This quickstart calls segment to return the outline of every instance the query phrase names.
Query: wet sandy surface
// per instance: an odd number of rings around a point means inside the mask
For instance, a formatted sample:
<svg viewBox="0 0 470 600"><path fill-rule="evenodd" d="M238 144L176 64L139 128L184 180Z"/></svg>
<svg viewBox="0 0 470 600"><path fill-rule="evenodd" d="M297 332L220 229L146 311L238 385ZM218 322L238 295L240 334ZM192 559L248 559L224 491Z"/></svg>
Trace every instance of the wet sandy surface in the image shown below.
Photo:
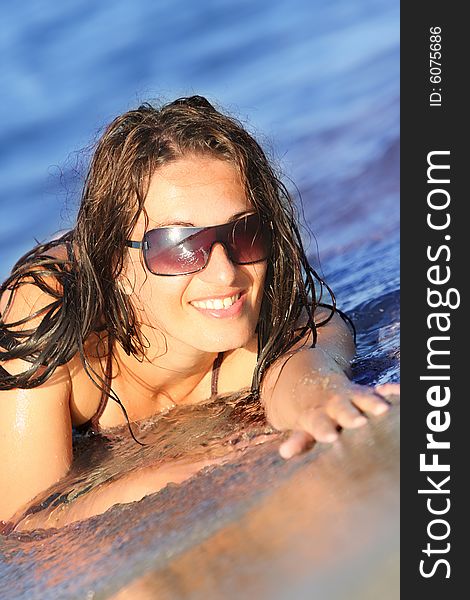
<svg viewBox="0 0 470 600"><path fill-rule="evenodd" d="M319 444L306 454L285 462L277 452L282 436L266 432L254 413L250 424L240 422L241 432L232 424L230 433L222 432L235 448L233 457L228 464L207 467L181 485L172 484L138 502L113 507L104 514L58 529L11 534L4 539L3 581L11 597L72 598L135 598L139 599L260 598L398 598L398 506L399 484L398 456L399 450L398 407L394 406L388 414L372 419L364 428L342 432L339 442L330 446ZM111 468L104 460L102 472ZM218 441L219 452L225 446Z"/></svg>
<svg viewBox="0 0 470 600"><path fill-rule="evenodd" d="M251 490L241 504L243 514L234 514L230 521L214 533L179 555L168 557L168 563L162 567L157 566L114 596L114 600L159 598L166 599L266 598L373 599L399 599L399 409L395 406L389 415L371 421L369 425L359 430L343 432L339 442L330 447L317 445L307 456L294 459L290 464L279 464L274 454L276 443L250 450L239 467L250 472L241 474L240 479L249 478ZM244 487L240 480L236 488ZM222 495L229 493L225 488Z"/></svg>

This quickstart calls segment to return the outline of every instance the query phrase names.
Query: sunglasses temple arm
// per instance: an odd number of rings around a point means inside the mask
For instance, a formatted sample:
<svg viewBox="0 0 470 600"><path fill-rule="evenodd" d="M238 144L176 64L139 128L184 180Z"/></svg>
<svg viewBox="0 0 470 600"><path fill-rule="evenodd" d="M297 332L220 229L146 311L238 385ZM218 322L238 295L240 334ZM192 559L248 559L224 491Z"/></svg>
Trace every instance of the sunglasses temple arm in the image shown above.
<svg viewBox="0 0 470 600"><path fill-rule="evenodd" d="M130 240L126 240L125 245L128 247L136 249L146 249L148 248L148 244L146 241L142 242L134 241Z"/></svg>

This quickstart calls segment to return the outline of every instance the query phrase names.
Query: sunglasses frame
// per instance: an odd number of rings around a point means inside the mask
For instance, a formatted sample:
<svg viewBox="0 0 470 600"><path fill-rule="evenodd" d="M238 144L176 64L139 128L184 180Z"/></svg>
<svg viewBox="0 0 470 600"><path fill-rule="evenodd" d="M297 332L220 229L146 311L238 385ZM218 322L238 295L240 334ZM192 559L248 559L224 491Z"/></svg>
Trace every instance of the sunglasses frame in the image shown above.
<svg viewBox="0 0 470 600"><path fill-rule="evenodd" d="M214 243L221 243L224 247L228 257L232 263L240 265L249 264L254 264L265 260L270 256L269 248L270 244L268 243L267 255L263 258L253 261L240 263L235 261L231 258L230 252L226 245L225 241L216 240L212 242L206 262L203 267L193 271L181 273L156 273L150 269L147 259L146 252L150 247L147 238L150 233L157 230L170 229L184 229L193 231L190 237L203 231L232 225L232 233L237 223L255 215L259 216L261 227L268 227L270 239L272 238L272 223L266 220L258 213L250 213L232 221L218 225L203 227L181 226L168 226L155 228L145 232L144 237L142 241L126 240L125 245L130 248L142 250L145 264L148 271L154 275L168 277L193 274L201 271L206 268Z"/></svg>

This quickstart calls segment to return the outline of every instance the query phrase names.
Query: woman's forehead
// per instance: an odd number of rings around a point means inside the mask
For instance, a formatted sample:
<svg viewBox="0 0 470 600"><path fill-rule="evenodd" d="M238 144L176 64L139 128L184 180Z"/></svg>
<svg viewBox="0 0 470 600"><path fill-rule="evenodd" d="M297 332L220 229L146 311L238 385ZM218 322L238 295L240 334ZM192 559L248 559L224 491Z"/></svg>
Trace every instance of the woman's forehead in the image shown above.
<svg viewBox="0 0 470 600"><path fill-rule="evenodd" d="M251 210L251 204L248 200L241 178L236 168L227 161L209 156L194 155L176 160L158 169L152 176L145 202L145 208L149 221L149 227L173 225L203 226L226 222L237 213Z"/></svg>

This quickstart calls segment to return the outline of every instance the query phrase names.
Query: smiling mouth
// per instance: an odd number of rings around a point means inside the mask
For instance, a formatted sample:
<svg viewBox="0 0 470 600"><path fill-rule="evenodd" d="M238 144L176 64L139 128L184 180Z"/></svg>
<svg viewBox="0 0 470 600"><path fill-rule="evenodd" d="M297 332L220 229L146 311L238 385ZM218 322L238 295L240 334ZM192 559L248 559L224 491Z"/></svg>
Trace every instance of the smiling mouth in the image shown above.
<svg viewBox="0 0 470 600"><path fill-rule="evenodd" d="M197 308L208 310L226 310L236 303L240 299L241 293L240 292L232 296L223 299L217 298L204 300L192 301L191 304Z"/></svg>

